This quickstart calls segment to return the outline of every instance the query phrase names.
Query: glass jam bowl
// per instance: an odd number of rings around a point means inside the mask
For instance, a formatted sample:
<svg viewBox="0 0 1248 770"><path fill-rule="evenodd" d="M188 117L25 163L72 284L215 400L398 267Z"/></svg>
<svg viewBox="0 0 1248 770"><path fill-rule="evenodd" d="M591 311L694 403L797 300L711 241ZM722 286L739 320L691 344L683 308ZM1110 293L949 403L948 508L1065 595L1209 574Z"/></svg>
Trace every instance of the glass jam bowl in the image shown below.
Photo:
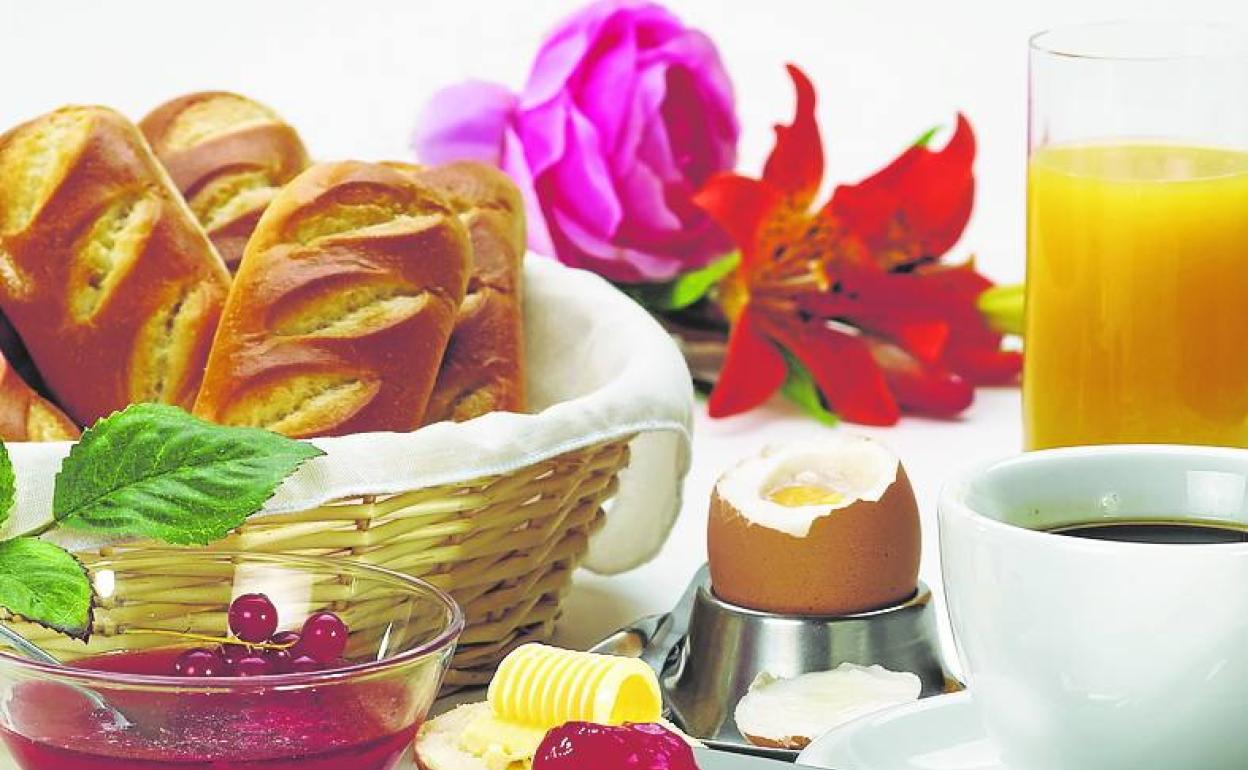
<svg viewBox="0 0 1248 770"><path fill-rule="evenodd" d="M13 623L15 629L65 662L64 666L47 665L0 650L0 739L14 764L24 770L329 770L390 770L405 756L437 693L464 623L461 611L447 594L421 580L361 563L316 557L137 548L112 550L88 563L98 599L91 640L85 644L31 624ZM293 671L289 657L255 675L241 676L231 668L240 658L283 656L283 632L301 632L307 619L331 613L347 626L346 645L334 660ZM277 614L276 632L256 647L230 637L229 609L235 598L263 593ZM197 667L183 664L190 650L208 650L218 663ZM295 642L284 654L300 653Z"/></svg>

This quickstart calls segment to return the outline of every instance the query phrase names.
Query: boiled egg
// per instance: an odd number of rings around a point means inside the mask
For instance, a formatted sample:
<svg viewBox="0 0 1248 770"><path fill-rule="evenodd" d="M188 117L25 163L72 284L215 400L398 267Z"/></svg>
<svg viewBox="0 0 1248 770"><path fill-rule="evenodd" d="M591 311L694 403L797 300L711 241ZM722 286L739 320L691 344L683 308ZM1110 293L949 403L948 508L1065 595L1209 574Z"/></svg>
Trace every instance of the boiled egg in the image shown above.
<svg viewBox="0 0 1248 770"><path fill-rule="evenodd" d="M898 457L882 444L868 438L838 431L820 439L769 448L726 471L716 483L711 499L708 530L708 552L713 592L722 600L749 609L792 615L845 615L881 608L907 600L916 591L921 537L917 507L911 487Z"/></svg>

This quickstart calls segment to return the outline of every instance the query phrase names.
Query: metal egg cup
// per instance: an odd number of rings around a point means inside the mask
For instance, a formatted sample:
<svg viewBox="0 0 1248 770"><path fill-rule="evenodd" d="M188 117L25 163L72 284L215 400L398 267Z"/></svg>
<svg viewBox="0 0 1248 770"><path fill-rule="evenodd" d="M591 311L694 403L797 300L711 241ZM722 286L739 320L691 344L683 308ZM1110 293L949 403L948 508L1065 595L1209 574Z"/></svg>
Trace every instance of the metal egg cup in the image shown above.
<svg viewBox="0 0 1248 770"><path fill-rule="evenodd" d="M595 646L593 651L640 657L658 673L664 698L665 716L685 732L713 748L794 760L798 751L752 745L738 732L732 712L758 674L765 671L783 678L832 669L843 663L878 664L894 671L909 671L920 677L923 698L962 687L947 672L942 662L930 590L921 582L912 598L890 607L844 616L789 616L751 610L721 601L711 590L708 565L702 565L671 612L645 617L622 629Z"/></svg>

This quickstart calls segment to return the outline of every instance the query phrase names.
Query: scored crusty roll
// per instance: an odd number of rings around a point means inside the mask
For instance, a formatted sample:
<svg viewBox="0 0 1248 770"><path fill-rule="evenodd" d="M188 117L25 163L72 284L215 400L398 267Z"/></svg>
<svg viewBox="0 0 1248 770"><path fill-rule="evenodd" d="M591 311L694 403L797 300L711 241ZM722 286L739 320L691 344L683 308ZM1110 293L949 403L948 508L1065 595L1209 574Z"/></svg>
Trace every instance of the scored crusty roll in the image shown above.
<svg viewBox="0 0 1248 770"><path fill-rule="evenodd" d="M80 435L79 429L61 410L34 391L5 357L0 356L0 439L7 441L45 441L72 440Z"/></svg>
<svg viewBox="0 0 1248 770"><path fill-rule="evenodd" d="M291 181L270 203L249 242L228 299L195 408L197 415L224 424L260 426L295 438L381 430L406 431L419 427L467 283L471 254L467 231L444 198L427 186L389 167L357 162L318 163Z"/></svg>
<svg viewBox="0 0 1248 770"><path fill-rule="evenodd" d="M473 247L473 272L429 405L424 422L463 421L493 411L524 411L524 384L521 279L526 237L523 203L519 190L506 174L496 168L476 162L459 162L436 167L423 167L406 164L392 164L442 192L467 226Z"/></svg>
<svg viewBox="0 0 1248 770"><path fill-rule="evenodd" d="M23 340L45 382L66 412L79 424L86 424L134 402L152 401L191 406L230 279L224 265L137 128L119 113L103 107L66 107L26 123L0 136L0 306Z"/></svg>
<svg viewBox="0 0 1248 770"><path fill-rule="evenodd" d="M50 395L46 386L34 365L29 352L10 322L0 313L0 354L6 359L9 366L38 394L46 398Z"/></svg>
<svg viewBox="0 0 1248 770"><path fill-rule="evenodd" d="M279 189L310 164L306 150L296 131L267 106L240 95L227 92L201 92L178 97L157 107L140 122L139 126L230 269L235 270L250 236L262 213Z"/></svg>

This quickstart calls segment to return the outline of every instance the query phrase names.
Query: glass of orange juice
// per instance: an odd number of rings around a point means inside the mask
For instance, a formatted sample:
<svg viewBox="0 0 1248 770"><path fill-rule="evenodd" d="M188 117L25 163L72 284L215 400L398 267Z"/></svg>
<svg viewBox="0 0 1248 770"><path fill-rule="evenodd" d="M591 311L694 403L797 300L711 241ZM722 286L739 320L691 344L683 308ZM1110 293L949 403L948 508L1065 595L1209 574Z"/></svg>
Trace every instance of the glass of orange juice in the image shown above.
<svg viewBox="0 0 1248 770"><path fill-rule="evenodd" d="M1198 24L1117 22L1059 29L1038 34L1031 41L1027 280L1024 390L1025 443L1029 449L1104 443L1182 443L1248 447L1248 33L1232 27Z"/></svg>

